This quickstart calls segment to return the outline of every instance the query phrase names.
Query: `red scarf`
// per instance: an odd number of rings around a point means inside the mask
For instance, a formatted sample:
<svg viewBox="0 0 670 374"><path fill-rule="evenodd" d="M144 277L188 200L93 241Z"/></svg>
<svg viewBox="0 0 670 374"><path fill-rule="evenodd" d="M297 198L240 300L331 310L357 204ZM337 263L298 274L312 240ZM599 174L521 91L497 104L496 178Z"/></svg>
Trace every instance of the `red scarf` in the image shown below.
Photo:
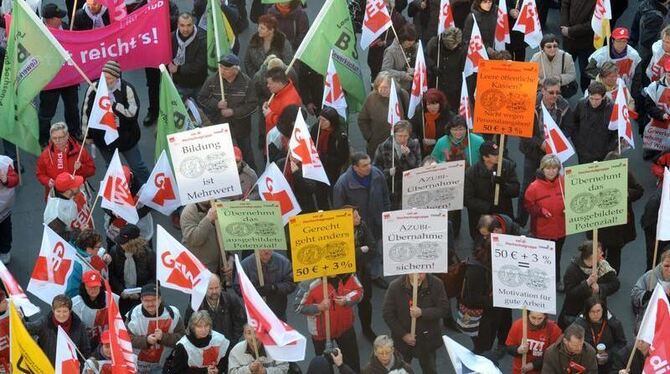
<svg viewBox="0 0 670 374"><path fill-rule="evenodd" d="M319 137L317 143L317 151L320 155L327 154L328 152L329 139L331 134L332 134L332 129L333 128L329 127L328 128L320 130Z"/></svg>
<svg viewBox="0 0 670 374"><path fill-rule="evenodd" d="M71 328L72 322L72 318L71 314L70 317L66 321L62 323L56 320L55 315L52 314L52 321L56 327L58 326L62 327L65 332L69 334Z"/></svg>
<svg viewBox="0 0 670 374"><path fill-rule="evenodd" d="M426 111L424 117L425 117L424 138L429 139L435 139L437 130L437 120L441 113L433 113Z"/></svg>

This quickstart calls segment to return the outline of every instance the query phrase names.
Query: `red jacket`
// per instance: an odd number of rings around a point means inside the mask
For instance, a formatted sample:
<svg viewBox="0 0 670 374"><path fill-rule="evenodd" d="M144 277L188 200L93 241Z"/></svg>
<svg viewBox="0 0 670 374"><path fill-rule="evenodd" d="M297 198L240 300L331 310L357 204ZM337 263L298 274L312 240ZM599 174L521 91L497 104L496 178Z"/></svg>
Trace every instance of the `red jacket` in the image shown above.
<svg viewBox="0 0 670 374"><path fill-rule="evenodd" d="M653 175L658 179L659 183L662 183L664 174L664 170L666 167L670 167L670 152L666 152L661 155L656 159L654 161L651 165L651 170Z"/></svg>
<svg viewBox="0 0 670 374"><path fill-rule="evenodd" d="M65 172L72 173L74 170L74 165L82 146L72 138L69 138L67 151L62 153L55 151L53 143L49 143L37 160L36 175L39 182L45 186L45 194L49 193L49 179L55 180L58 174ZM84 147L80 159L81 167L77 170L76 174L85 178L85 179L94 175L96 170L95 163L88 152ZM59 156L63 157L63 161L59 161Z"/></svg>
<svg viewBox="0 0 670 374"><path fill-rule="evenodd" d="M265 118L266 130L266 134L277 124L279 117L285 108L290 105L295 105L302 106L302 101L292 81L289 80L288 84L276 94L270 103L269 106L270 111Z"/></svg>
<svg viewBox="0 0 670 374"><path fill-rule="evenodd" d="M529 185L525 193L524 200L524 205L530 216L531 220L531 234L537 238L555 240L566 236L564 202L561 188L564 184L563 177L556 178L554 181L547 181L542 176L538 176L538 178ZM550 217L545 216L546 213L550 213Z"/></svg>
<svg viewBox="0 0 670 374"><path fill-rule="evenodd" d="M527 336L527 340L529 344L529 351L527 355L527 362L530 363L542 358L546 349L560 338L562 334L561 330L555 322L547 319L544 327L536 330L528 327ZM521 343L523 334L522 329L522 319L517 319L513 324L509 331L505 345L518 347ZM512 374L520 374L521 370L522 356L516 353L513 358L512 369ZM541 370L537 366L541 365L537 362L535 370L528 372L534 374L539 374Z"/></svg>
<svg viewBox="0 0 670 374"><path fill-rule="evenodd" d="M331 304L330 309L330 317L331 337L335 339L353 327L354 320L353 307L362 299L363 293L362 286L355 274L349 275L341 275L334 278L329 278L328 285L328 295ZM314 340L321 341L326 339L324 313L318 312L317 306L324 298L323 286L321 282L321 277L310 282L305 282L301 285L297 298L299 302L298 309L299 312L307 315L307 321L308 329ZM343 296L347 298L346 304L342 306L336 304L335 299L336 296ZM337 283L337 289L332 285Z"/></svg>

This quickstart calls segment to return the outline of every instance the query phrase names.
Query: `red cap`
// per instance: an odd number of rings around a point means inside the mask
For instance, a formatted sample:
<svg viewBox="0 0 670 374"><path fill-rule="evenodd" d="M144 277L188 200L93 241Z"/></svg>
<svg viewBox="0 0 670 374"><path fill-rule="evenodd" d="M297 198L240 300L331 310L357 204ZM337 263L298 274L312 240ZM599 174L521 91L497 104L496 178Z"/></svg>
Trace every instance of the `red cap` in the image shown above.
<svg viewBox="0 0 670 374"><path fill-rule="evenodd" d="M614 29L611 35L613 39L623 39L628 40L629 38L629 31L627 28L623 27L619 27Z"/></svg>
<svg viewBox="0 0 670 374"><path fill-rule="evenodd" d="M110 342L110 335L109 330L106 330L102 332L100 338L100 342L103 344L109 344Z"/></svg>
<svg viewBox="0 0 670 374"><path fill-rule="evenodd" d="M244 158L243 157L241 150L236 146L234 146L234 151L235 159L236 161L240 161Z"/></svg>
<svg viewBox="0 0 670 374"><path fill-rule="evenodd" d="M84 271L82 278L83 283L88 287L98 287L102 285L101 280L101 274L96 270L89 270L85 272Z"/></svg>
<svg viewBox="0 0 670 374"><path fill-rule="evenodd" d="M71 189L80 188L84 181L84 178L81 176L73 176L67 172L62 172L56 177L55 181L54 186L57 191L62 193Z"/></svg>

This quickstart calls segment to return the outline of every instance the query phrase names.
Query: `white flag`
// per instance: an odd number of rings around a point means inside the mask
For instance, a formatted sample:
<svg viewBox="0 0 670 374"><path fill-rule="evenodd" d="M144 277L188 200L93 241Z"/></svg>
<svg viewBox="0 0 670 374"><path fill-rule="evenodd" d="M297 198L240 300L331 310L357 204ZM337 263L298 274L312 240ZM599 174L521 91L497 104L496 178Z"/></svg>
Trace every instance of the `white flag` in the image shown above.
<svg viewBox="0 0 670 374"><path fill-rule="evenodd" d="M57 337L57 342L55 362L55 374L65 374L80 373L80 364L77 358L76 347L65 331L61 326L58 326Z"/></svg>
<svg viewBox="0 0 670 374"><path fill-rule="evenodd" d="M537 8L535 0L524 0L521 10L519 11L519 15L512 30L524 33L524 42L532 48L538 48L543 36Z"/></svg>
<svg viewBox="0 0 670 374"><path fill-rule="evenodd" d="M494 36L494 46L496 50L500 51L505 50L507 44L511 42L510 36L510 32L509 21L506 2L505 0L499 0L498 8L497 13L497 21Z"/></svg>
<svg viewBox="0 0 670 374"><path fill-rule="evenodd" d="M292 157L300 161L303 177L314 180L330 185L327 175L319 157L317 149L310 135L310 133L300 110L298 110L297 116L292 134L289 141L289 147ZM284 162L290 162L288 158Z"/></svg>
<svg viewBox="0 0 670 374"><path fill-rule="evenodd" d="M475 18L473 16L473 27L470 40L468 45L468 49L465 64L464 72L466 77L478 72L478 69L481 59L488 60L488 55L485 48L479 27Z"/></svg>
<svg viewBox="0 0 670 374"><path fill-rule="evenodd" d="M40 312L40 308L30 302L30 301L19 284L3 263L0 261L0 278L6 289L7 295L22 312L27 318Z"/></svg>
<svg viewBox="0 0 670 374"><path fill-rule="evenodd" d="M264 201L275 201L279 202L281 210L284 225L288 222L289 218L294 216L300 213L301 209L295 197L289 184L282 173L274 162L268 166L263 174L258 178L258 185L260 197Z"/></svg>
<svg viewBox="0 0 670 374"><path fill-rule="evenodd" d="M384 1L385 0L367 0L362 27L360 45L363 50L367 49L374 40L392 26L392 20Z"/></svg>
<svg viewBox="0 0 670 374"><path fill-rule="evenodd" d="M438 35L441 35L445 30L456 26L454 21L452 9L450 5L450 0L441 0L440 6L440 10L438 28Z"/></svg>
<svg viewBox="0 0 670 374"><path fill-rule="evenodd" d="M417 52L414 71L411 94L409 103L408 114L408 118L413 118L415 113L416 108L421 102L424 93L428 90L427 71L425 59L422 44L420 40L418 42Z"/></svg>
<svg viewBox="0 0 670 374"><path fill-rule="evenodd" d="M658 216L657 225L656 240L662 241L666 241L670 240L670 170L665 167L664 173L661 198Z"/></svg>
<svg viewBox="0 0 670 374"><path fill-rule="evenodd" d="M156 266L156 273L157 279L162 286L182 292L191 295L191 309L198 310L207 292L209 282L212 274L201 262L198 258L194 255L177 240L170 235L161 225L157 225Z"/></svg>
<svg viewBox="0 0 670 374"><path fill-rule="evenodd" d="M627 103L627 93L622 78L617 78L618 88L615 94L616 96L614 105L609 122L608 129L612 131L617 130L618 132L618 138L623 138L633 148L635 148L633 130L629 115L629 111Z"/></svg>
<svg viewBox="0 0 670 374"><path fill-rule="evenodd" d="M138 202L152 208L165 215L169 215L181 205L178 188L174 175L165 150L163 150L152 172L147 181L138 193Z"/></svg>
<svg viewBox="0 0 670 374"><path fill-rule="evenodd" d="M140 220L136 208L136 204L130 190L128 181L126 179L117 149L116 149L108 167L107 171L101 183L100 189L98 193L101 198L101 207L109 209L115 214L131 224L135 224Z"/></svg>
<svg viewBox="0 0 670 374"><path fill-rule="evenodd" d="M473 130L473 118L471 110L471 107L467 85L465 73L462 73L462 83L460 99L459 111L459 115L463 117L466 121L468 129Z"/></svg>
<svg viewBox="0 0 670 374"><path fill-rule="evenodd" d="M277 318L259 294L245 273L237 255L235 255L235 263L239 278L240 289L243 299L247 316L247 320L250 325L255 327L257 337L263 345L269 357L275 360L287 362L298 362L304 360L306 347L306 338L290 326Z"/></svg>
<svg viewBox="0 0 670 374"><path fill-rule="evenodd" d="M475 354L447 336L443 334L443 340L456 374L477 373L495 374L501 372L489 359Z"/></svg>
<svg viewBox="0 0 670 374"><path fill-rule="evenodd" d="M328 106L336 110L342 118L347 118L347 105L344 92L340 80L339 76L337 73L333 59L333 54L335 53L332 49L331 52L328 65L327 74L324 81L324 90L322 103L322 107Z"/></svg>
<svg viewBox="0 0 670 374"><path fill-rule="evenodd" d="M106 144L110 144L116 140L119 136L117 118L112 109L113 104L110 99L109 92L103 71L96 89L96 93L90 114L88 120L88 127L105 131L104 139Z"/></svg>
<svg viewBox="0 0 670 374"><path fill-rule="evenodd" d="M398 121L402 120L402 112L398 98L397 92L397 88L394 79L391 79L391 84L389 102L388 109L387 120L390 125L390 133L393 137L393 127Z"/></svg>
<svg viewBox="0 0 670 374"><path fill-rule="evenodd" d="M663 285L658 280L649 300L642 319L637 337L638 339L651 344L653 343L656 330L656 321L659 309L659 307L666 308L666 313L670 314L670 303L668 299Z"/></svg>
<svg viewBox="0 0 670 374"><path fill-rule="evenodd" d="M547 148L546 150L547 154L555 154L560 159L561 163L565 163L571 156L575 154L575 151L573 147L554 120L542 102L541 102L543 117L544 135Z"/></svg>
<svg viewBox="0 0 670 374"><path fill-rule="evenodd" d="M612 18L612 12L610 0L596 0L596 1L591 22L591 27L594 32L594 37L593 44L595 48L599 48L603 46L607 38L611 36L611 28L610 21Z"/></svg>

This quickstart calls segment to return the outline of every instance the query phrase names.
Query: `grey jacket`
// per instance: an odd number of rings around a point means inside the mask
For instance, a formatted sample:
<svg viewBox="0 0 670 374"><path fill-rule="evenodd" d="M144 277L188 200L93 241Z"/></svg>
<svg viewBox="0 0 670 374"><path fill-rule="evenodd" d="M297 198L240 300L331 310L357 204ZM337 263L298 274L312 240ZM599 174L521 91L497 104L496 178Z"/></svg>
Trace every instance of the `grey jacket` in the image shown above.
<svg viewBox="0 0 670 374"><path fill-rule="evenodd" d="M407 73L408 65L407 61L405 58L405 52L413 69L416 52L416 47L414 47L414 52L408 51L403 52L402 46L401 46L396 38L392 43L384 52L383 60L381 70L389 73L399 86L408 91L411 89L411 85L413 78Z"/></svg>
<svg viewBox="0 0 670 374"><path fill-rule="evenodd" d="M387 115L389 102L389 98L380 96L376 91L372 91L368 96L358 117L358 124L361 132L367 144L367 154L373 157L379 144L383 143L390 135L389 125L387 121ZM409 101L409 94L403 89L398 88L398 97L400 102L401 112L405 118L405 114Z"/></svg>

